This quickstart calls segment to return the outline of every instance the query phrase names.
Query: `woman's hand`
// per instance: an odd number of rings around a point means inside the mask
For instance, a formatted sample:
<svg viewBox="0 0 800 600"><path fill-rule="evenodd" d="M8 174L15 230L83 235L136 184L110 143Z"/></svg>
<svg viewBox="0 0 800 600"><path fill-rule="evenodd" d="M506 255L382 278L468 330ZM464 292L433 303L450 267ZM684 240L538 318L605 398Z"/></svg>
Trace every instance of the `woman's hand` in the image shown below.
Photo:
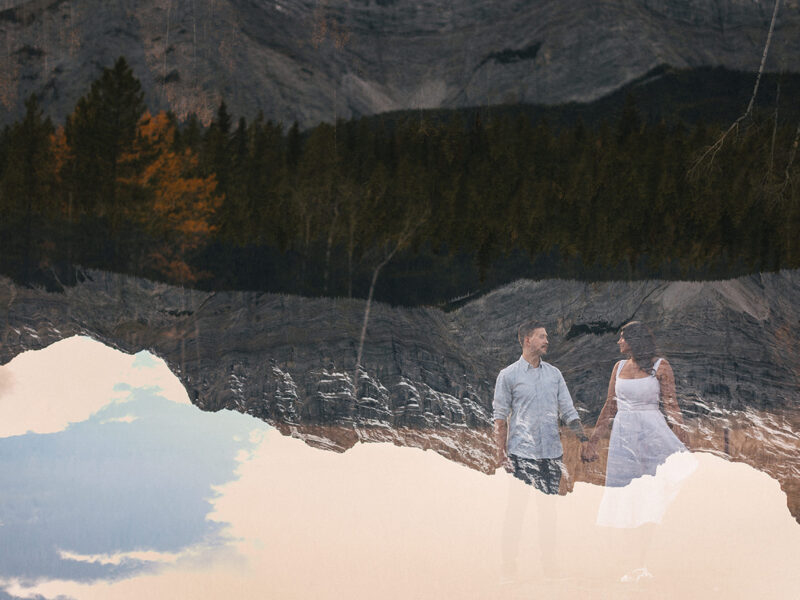
<svg viewBox="0 0 800 600"><path fill-rule="evenodd" d="M581 458L583 462L593 462L598 460L599 456L596 447L596 442L588 441L581 444Z"/></svg>

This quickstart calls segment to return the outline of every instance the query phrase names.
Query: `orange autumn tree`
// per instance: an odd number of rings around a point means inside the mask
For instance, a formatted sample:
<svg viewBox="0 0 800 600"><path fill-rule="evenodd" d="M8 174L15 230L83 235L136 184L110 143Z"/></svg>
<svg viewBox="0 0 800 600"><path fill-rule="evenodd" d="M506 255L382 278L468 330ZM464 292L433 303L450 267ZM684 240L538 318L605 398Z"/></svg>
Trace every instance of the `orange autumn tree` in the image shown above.
<svg viewBox="0 0 800 600"><path fill-rule="evenodd" d="M64 171L69 162L73 158L72 150L67 140L65 130L63 126L58 126L50 137L50 142L52 150L53 171L54 171L57 189L61 190L56 202L59 215L66 220L68 224L72 222L75 217L75 210L73 204L72 194L65 182Z"/></svg>
<svg viewBox="0 0 800 600"><path fill-rule="evenodd" d="M55 186L58 191L54 196L54 202L55 210L53 216L54 220L62 225L58 240L50 240L49 245L63 243L68 263L73 264L73 226L76 218L72 191L64 182L64 172L65 166L72 158L71 149L68 143L64 127L59 125L50 136L50 144L52 151L52 165L55 181Z"/></svg>
<svg viewBox="0 0 800 600"><path fill-rule="evenodd" d="M189 148L178 152L175 147L176 126L163 111L154 116L146 112L139 121L137 135L132 150L124 155L121 162L128 167L129 177L120 178L120 183L127 188L128 206L126 211L138 229L144 233L147 245L140 253L139 269L166 277L169 281L182 284L193 283L205 275L190 268L188 257L210 238L216 227L212 223L213 216L222 203L222 198L215 194L217 183L214 176L202 177L198 176L198 158Z"/></svg>

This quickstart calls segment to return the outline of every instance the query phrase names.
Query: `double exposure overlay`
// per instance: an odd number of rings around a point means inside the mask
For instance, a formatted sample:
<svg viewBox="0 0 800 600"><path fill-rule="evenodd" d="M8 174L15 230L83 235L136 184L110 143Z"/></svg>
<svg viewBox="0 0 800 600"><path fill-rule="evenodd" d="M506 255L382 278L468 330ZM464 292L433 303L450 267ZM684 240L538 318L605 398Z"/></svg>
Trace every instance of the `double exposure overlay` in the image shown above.
<svg viewBox="0 0 800 600"><path fill-rule="evenodd" d="M0 600L522 599L800 599L800 10L798 0L263 0L1 0L0 5Z"/></svg>

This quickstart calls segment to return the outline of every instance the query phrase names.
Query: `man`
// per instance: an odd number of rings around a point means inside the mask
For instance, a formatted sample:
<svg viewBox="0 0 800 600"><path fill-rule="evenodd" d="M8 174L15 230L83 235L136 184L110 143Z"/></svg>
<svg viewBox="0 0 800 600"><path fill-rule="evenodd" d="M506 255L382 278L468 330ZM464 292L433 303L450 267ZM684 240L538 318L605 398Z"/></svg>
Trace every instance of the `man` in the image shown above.
<svg viewBox="0 0 800 600"><path fill-rule="evenodd" d="M549 341L544 324L529 320L518 328L518 339L523 351L520 359L502 370L497 377L493 405L494 430L497 451L496 466L503 466L516 477L547 494L558 494L561 477L563 452L559 432L559 419L566 423L584 445L588 441L561 372L540 358L547 352Z"/></svg>

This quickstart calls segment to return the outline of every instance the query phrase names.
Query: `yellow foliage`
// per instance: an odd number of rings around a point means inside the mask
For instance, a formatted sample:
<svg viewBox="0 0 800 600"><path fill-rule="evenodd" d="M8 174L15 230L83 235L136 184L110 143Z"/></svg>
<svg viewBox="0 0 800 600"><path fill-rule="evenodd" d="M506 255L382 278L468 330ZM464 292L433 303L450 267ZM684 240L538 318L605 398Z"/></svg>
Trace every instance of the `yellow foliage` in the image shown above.
<svg viewBox="0 0 800 600"><path fill-rule="evenodd" d="M196 175L198 159L189 149L181 152L174 151L175 126L164 111L154 116L147 111L139 122L137 139L131 151L123 156L122 163L132 166L133 176L120 179L120 183L135 186L145 191L144 202L133 209L131 215L151 238L159 241L149 255L149 266L175 282L184 283L196 281L199 275L191 270L185 259L187 254L201 245L216 230L211 221L223 198L215 194L217 183L213 176L203 178Z"/></svg>
<svg viewBox="0 0 800 600"><path fill-rule="evenodd" d="M67 142L65 130L63 126L59 126L50 137L53 159L53 170L57 175L60 174L64 165L70 157L71 150Z"/></svg>

